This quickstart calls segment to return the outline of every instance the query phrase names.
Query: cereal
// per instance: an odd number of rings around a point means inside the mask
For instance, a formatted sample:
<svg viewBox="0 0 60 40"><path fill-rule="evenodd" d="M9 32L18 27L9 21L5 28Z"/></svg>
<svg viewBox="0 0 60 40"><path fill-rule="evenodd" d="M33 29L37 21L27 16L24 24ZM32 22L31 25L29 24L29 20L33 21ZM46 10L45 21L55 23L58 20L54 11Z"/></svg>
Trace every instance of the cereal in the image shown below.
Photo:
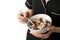
<svg viewBox="0 0 60 40"><path fill-rule="evenodd" d="M44 18L35 18L33 22L35 23L33 24L30 26L32 30L33 28L34 30L34 24L37 26L37 30L45 28L46 26L50 26L50 25L49 21L45 20L42 19Z"/></svg>

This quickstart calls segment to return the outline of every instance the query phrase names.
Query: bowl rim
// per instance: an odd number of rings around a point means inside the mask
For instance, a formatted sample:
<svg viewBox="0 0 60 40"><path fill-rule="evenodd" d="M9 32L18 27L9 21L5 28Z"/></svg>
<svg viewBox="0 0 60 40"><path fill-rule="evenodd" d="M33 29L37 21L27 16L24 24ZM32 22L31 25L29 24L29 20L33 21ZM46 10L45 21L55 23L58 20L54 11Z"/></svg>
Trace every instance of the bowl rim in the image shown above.
<svg viewBox="0 0 60 40"><path fill-rule="evenodd" d="M42 15L44 16L44 15L49 17L50 21L51 25L52 24L52 20L50 16L46 14L37 14L30 17L31 20L34 16ZM32 29L28 27L30 30L34 30ZM28 20L27 22L27 27L28 25ZM42 30L40 29L36 31Z"/></svg>

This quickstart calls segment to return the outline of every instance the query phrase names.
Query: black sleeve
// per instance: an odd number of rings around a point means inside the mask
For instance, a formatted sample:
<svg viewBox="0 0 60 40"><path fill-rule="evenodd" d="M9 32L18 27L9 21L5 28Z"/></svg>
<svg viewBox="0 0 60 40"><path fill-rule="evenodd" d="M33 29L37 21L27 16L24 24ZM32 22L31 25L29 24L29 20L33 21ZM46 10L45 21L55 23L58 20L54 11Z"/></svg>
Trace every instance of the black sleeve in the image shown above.
<svg viewBox="0 0 60 40"><path fill-rule="evenodd" d="M26 0L25 4L27 8L32 9L32 0Z"/></svg>

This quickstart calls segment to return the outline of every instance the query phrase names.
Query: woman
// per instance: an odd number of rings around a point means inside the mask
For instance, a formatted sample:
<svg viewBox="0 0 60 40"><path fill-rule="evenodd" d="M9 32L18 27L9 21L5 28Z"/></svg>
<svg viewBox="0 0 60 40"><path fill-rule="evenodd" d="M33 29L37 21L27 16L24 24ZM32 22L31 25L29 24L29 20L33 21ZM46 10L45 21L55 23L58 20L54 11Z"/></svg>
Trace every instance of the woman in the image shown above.
<svg viewBox="0 0 60 40"><path fill-rule="evenodd" d="M25 5L26 5L28 9L26 13L23 14L21 13L18 14L18 18L21 23L26 23L28 19L26 17L30 18L32 15L37 15L35 14L43 13L49 15L52 19L52 25L55 27L51 27L47 29L49 32L45 34L42 34L30 31L31 30L28 30L27 35L27 39L25 40L43 40L41 39L46 40L60 40L60 7L59 3L60 5L60 0L26 0ZM29 13L29 17L28 15Z"/></svg>

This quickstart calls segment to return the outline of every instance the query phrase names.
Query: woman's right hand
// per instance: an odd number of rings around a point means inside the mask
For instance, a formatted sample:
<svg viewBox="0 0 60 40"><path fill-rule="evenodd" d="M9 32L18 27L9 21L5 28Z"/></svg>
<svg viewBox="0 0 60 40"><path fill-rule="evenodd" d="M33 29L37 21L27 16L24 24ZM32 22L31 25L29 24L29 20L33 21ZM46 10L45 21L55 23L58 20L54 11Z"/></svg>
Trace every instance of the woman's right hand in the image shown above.
<svg viewBox="0 0 60 40"><path fill-rule="evenodd" d="M26 23L28 21L29 15L28 14L30 13L26 12L24 13L18 13L18 20L22 23Z"/></svg>

